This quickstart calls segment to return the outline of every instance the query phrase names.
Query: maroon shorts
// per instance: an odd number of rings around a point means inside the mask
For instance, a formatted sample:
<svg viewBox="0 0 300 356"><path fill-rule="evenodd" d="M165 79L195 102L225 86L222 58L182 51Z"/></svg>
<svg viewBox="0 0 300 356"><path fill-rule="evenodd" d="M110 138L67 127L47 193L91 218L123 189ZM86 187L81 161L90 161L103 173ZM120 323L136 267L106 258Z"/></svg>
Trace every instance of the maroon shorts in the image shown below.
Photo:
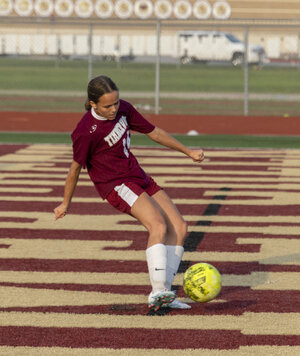
<svg viewBox="0 0 300 356"><path fill-rule="evenodd" d="M132 182L127 182L117 186L112 190L106 198L109 203L114 207L120 211L125 213L130 214L132 206L140 195L145 192L150 196L154 195L157 192L163 188L157 185L155 181L150 177L150 181L147 186L143 187L136 183Z"/></svg>

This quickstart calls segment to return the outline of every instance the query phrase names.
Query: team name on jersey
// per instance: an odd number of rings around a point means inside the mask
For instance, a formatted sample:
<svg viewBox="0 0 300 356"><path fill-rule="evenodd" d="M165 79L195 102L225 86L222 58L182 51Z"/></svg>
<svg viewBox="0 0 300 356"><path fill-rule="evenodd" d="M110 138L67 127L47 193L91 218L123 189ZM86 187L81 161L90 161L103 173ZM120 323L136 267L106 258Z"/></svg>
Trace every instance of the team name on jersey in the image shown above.
<svg viewBox="0 0 300 356"><path fill-rule="evenodd" d="M104 140L108 143L110 147L119 141L125 132L128 126L128 124L125 116L122 116L114 127L114 128L110 133L110 134L105 137Z"/></svg>

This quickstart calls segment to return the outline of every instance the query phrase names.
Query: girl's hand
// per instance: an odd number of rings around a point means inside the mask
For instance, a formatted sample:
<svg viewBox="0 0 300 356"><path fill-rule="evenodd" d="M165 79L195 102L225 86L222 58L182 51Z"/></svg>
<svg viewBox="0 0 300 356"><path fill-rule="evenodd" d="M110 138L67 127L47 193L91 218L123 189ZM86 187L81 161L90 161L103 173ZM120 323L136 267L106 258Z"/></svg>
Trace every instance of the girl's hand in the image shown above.
<svg viewBox="0 0 300 356"><path fill-rule="evenodd" d="M63 203L61 204L54 209L55 219L55 221L60 218L62 218L66 215L68 207L66 204Z"/></svg>
<svg viewBox="0 0 300 356"><path fill-rule="evenodd" d="M205 157L204 158L204 153L202 149L198 149L194 150L190 150L189 156L193 159L194 162L199 162L199 163L203 161Z"/></svg>

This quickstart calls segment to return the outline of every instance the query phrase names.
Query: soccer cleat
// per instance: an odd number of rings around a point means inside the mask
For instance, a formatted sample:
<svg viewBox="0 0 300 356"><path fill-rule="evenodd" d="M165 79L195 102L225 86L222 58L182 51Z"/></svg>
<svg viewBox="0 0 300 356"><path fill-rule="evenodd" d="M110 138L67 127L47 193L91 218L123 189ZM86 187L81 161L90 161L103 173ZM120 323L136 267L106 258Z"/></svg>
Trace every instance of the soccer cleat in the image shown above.
<svg viewBox="0 0 300 356"><path fill-rule="evenodd" d="M191 306L178 300L176 297L169 305L166 306L174 309L191 309Z"/></svg>
<svg viewBox="0 0 300 356"><path fill-rule="evenodd" d="M161 307L163 306L167 306L174 301L175 297L175 296L174 292L165 290L166 291L159 291L153 294L152 291L150 294L148 300L148 305L149 309L156 311Z"/></svg>

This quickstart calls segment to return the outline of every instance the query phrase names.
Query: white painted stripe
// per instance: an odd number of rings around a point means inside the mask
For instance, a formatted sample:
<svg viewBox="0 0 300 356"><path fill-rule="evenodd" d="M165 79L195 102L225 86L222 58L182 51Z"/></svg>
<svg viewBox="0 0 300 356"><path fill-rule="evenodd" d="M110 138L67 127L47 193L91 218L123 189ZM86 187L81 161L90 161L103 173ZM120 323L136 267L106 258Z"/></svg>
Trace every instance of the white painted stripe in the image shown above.
<svg viewBox="0 0 300 356"><path fill-rule="evenodd" d="M9 248L0 248L0 258L37 259L54 260L58 259L63 260L77 259L82 260L123 261L145 261L145 250L129 250L133 242L132 240L116 241L105 240L101 241L72 240L28 239L16 238L18 239L4 238L0 238L0 244L9 246ZM207 251L185 252L183 256L183 260L199 262L200 257L202 261L233 262L258 262L263 265L273 264L280 265L300 265L299 256L297 253L300 249L300 241L296 239L278 238L238 238L237 245L243 245L254 244L260 248L258 252L225 252ZM111 218L107 223L106 231L111 231L111 227L116 225ZM14 224L11 228L29 228L30 224ZM125 225L124 230L121 223L120 232L134 231L134 229L128 229L133 225ZM284 236L292 235L286 229L280 233ZM196 227L192 227L194 231L199 231ZM275 227L273 234L278 233ZM87 222L81 226L89 226ZM291 289L297 288L292 284ZM228 228L225 232L232 232ZM221 226L218 231L223 231ZM140 229L135 231L142 231L139 225ZM130 234L127 234L130 240ZM274 285L269 287L273 289ZM34 212L33 215L38 213Z"/></svg>
<svg viewBox="0 0 300 356"><path fill-rule="evenodd" d="M118 356L122 355L127 356L153 356L153 349L128 348L120 348L116 349L108 348L78 348L56 347L27 347L20 346L16 347L6 346L0 346L0 354L7 356L22 356L26 355L35 356L51 356L55 355L60 356ZM155 356L164 356L167 354L174 356L211 356L212 354L215 356L235 356L264 355L280 356L285 355L295 355L300 354L300 346L277 346L273 345L269 346L241 346L237 349L223 350L218 350L216 349L212 350L203 348L193 349L181 349L171 350L167 348L159 349L155 349Z"/></svg>
<svg viewBox="0 0 300 356"><path fill-rule="evenodd" d="M23 188L13 187L1 187L0 185L0 193L4 192L7 193L11 192L16 193L31 193L31 194L35 193L39 194L44 193L48 193L52 192L52 189L50 188L29 188L21 187ZM2 196L0 199L2 200ZM11 198L15 198L15 195L14 197ZM57 201L57 198L56 199Z"/></svg>
<svg viewBox="0 0 300 356"><path fill-rule="evenodd" d="M102 273L92 272L47 272L25 271L0 271L0 282L3 283L41 284L45 285L50 284L67 284L86 285L90 284L97 285L124 285L145 286L149 284L149 277L148 273L138 273L106 272ZM222 274L222 286L238 286L249 287L253 290L276 290L284 291L289 290L300 291L300 273L296 272L252 272L249 274L236 275L232 274ZM182 285L183 281L183 273L177 273L174 280L174 284Z"/></svg>
<svg viewBox="0 0 300 356"><path fill-rule="evenodd" d="M70 328L94 328L98 329L107 328L114 328L133 329L143 328L169 330L231 330L229 331L237 330L246 335L299 335L299 327L300 316L297 314L283 313L259 313L247 312L240 316L222 315L189 315L187 320L187 316L183 315L166 315L157 322L156 318L150 318L146 315L120 315L88 314L53 313L27 312L0 312L0 322L1 326L16 326ZM101 293L99 293L99 305L101 302ZM144 300L147 296L143 296Z"/></svg>

